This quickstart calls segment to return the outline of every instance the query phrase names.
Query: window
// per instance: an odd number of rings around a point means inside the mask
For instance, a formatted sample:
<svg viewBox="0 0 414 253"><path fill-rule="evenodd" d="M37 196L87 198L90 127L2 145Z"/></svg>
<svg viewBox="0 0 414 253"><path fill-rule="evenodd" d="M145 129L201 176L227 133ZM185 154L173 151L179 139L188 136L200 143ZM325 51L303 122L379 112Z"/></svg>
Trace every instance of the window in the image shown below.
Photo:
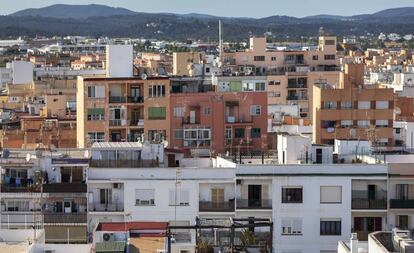
<svg viewBox="0 0 414 253"><path fill-rule="evenodd" d="M153 189L135 189L135 205L140 206L154 206L155 204L155 190Z"/></svg>
<svg viewBox="0 0 414 253"><path fill-rule="evenodd" d="M302 235L302 219L298 218L285 218L281 220L282 226L282 235Z"/></svg>
<svg viewBox="0 0 414 253"><path fill-rule="evenodd" d="M164 107L149 107L148 110L148 119L151 120L165 120L166 118L166 108Z"/></svg>
<svg viewBox="0 0 414 253"><path fill-rule="evenodd" d="M265 61L265 56L254 56L254 61Z"/></svg>
<svg viewBox="0 0 414 253"><path fill-rule="evenodd" d="M184 107L174 107L173 112L174 117L184 117Z"/></svg>
<svg viewBox="0 0 414 253"><path fill-rule="evenodd" d="M341 235L341 220L339 219L321 219L320 224L320 235Z"/></svg>
<svg viewBox="0 0 414 253"><path fill-rule="evenodd" d="M358 120L357 124L359 128L368 128L370 124L370 121L368 120Z"/></svg>
<svg viewBox="0 0 414 253"><path fill-rule="evenodd" d="M336 56L335 58L335 55L324 55L324 59L327 60L335 60Z"/></svg>
<svg viewBox="0 0 414 253"><path fill-rule="evenodd" d="M104 132L89 132L88 135L88 143L91 144L97 142L104 142Z"/></svg>
<svg viewBox="0 0 414 253"><path fill-rule="evenodd" d="M251 138L260 138L261 136L261 129L259 128L252 128L251 131Z"/></svg>
<svg viewBox="0 0 414 253"><path fill-rule="evenodd" d="M94 120L104 120L104 108L88 108L87 113L87 120L91 121Z"/></svg>
<svg viewBox="0 0 414 253"><path fill-rule="evenodd" d="M400 134L401 132L401 128L395 128L395 132L396 134Z"/></svg>
<svg viewBox="0 0 414 253"><path fill-rule="evenodd" d="M170 190L169 193L169 205L172 206L189 206L189 190L178 190L177 193L177 199L175 195L175 190Z"/></svg>
<svg viewBox="0 0 414 253"><path fill-rule="evenodd" d="M409 216L407 215L396 215L396 227L400 229L406 230L409 229Z"/></svg>
<svg viewBox="0 0 414 253"><path fill-rule="evenodd" d="M183 130L181 129L174 129L174 134L173 132L174 136L174 139L180 140L178 139L183 139Z"/></svg>
<svg viewBox="0 0 414 253"><path fill-rule="evenodd" d="M204 110L204 115L210 115L211 113L211 108L209 107L205 107Z"/></svg>
<svg viewBox="0 0 414 253"><path fill-rule="evenodd" d="M330 101L325 101L324 104L324 109L336 109L336 104L337 106L336 102Z"/></svg>
<svg viewBox="0 0 414 253"><path fill-rule="evenodd" d="M164 130L148 130L148 140L157 143L159 143L165 140L166 138L166 131Z"/></svg>
<svg viewBox="0 0 414 253"><path fill-rule="evenodd" d="M271 61L276 61L278 59L274 56L272 56L271 59Z"/></svg>
<svg viewBox="0 0 414 253"><path fill-rule="evenodd" d="M316 61L317 59L318 61L318 55L314 55L313 57L312 55L312 59Z"/></svg>
<svg viewBox="0 0 414 253"><path fill-rule="evenodd" d="M302 203L303 201L303 188L301 187L285 187L283 188L282 189L282 203Z"/></svg>
<svg viewBox="0 0 414 253"><path fill-rule="evenodd" d="M165 85L150 85L149 88L149 97L165 97L166 94L165 89Z"/></svg>
<svg viewBox="0 0 414 253"><path fill-rule="evenodd" d="M235 136L234 137L238 139L246 137L245 136L245 129L243 128L235 128L234 133Z"/></svg>
<svg viewBox="0 0 414 253"><path fill-rule="evenodd" d="M210 68L208 67L206 67L206 73L210 73Z"/></svg>
<svg viewBox="0 0 414 253"><path fill-rule="evenodd" d="M350 101L342 101L341 104L341 109L352 109L352 102Z"/></svg>
<svg viewBox="0 0 414 253"><path fill-rule="evenodd" d="M389 101L376 101L376 109L389 109Z"/></svg>
<svg viewBox="0 0 414 253"><path fill-rule="evenodd" d="M388 126L388 120L376 120L376 127L381 128L387 128Z"/></svg>
<svg viewBox="0 0 414 253"><path fill-rule="evenodd" d="M342 187L340 186L321 186L320 189L320 203L326 204L327 203L341 203L342 201Z"/></svg>
<svg viewBox="0 0 414 253"><path fill-rule="evenodd" d="M250 112L252 116L256 116L261 114L261 106L259 105L252 105L250 109Z"/></svg>
<svg viewBox="0 0 414 253"><path fill-rule="evenodd" d="M353 121L351 120L341 120L341 127L344 128L351 128L353 125Z"/></svg>
<svg viewBox="0 0 414 253"><path fill-rule="evenodd" d="M265 83L263 82L259 82L255 84L255 91L265 91Z"/></svg>
<svg viewBox="0 0 414 253"><path fill-rule="evenodd" d="M325 40L325 45L335 45L335 40Z"/></svg>
<svg viewBox="0 0 414 253"><path fill-rule="evenodd" d="M91 98L104 98L105 96L105 87L103 86L88 86L88 97Z"/></svg>
<svg viewBox="0 0 414 253"><path fill-rule="evenodd" d="M369 101L358 101L358 109L371 109L371 102Z"/></svg>

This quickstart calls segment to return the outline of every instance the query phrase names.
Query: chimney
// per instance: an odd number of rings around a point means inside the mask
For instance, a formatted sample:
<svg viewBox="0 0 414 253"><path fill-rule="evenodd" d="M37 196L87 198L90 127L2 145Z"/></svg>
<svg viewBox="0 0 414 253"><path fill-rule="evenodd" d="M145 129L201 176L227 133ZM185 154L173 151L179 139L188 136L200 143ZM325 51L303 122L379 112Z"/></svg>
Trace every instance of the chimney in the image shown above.
<svg viewBox="0 0 414 253"><path fill-rule="evenodd" d="M357 233L352 233L351 236L350 243L350 247L351 253L358 253L358 242Z"/></svg>

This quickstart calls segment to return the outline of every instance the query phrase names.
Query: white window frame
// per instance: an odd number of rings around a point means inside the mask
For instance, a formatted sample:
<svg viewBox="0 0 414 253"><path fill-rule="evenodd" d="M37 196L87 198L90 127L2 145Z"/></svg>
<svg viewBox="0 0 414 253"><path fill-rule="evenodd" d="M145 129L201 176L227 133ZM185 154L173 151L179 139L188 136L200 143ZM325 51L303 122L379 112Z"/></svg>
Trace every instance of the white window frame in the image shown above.
<svg viewBox="0 0 414 253"><path fill-rule="evenodd" d="M135 189L135 205L138 206L155 206L155 189ZM146 197L138 196L139 194L144 195L149 195ZM139 192L140 191L142 192ZM150 195L152 196L149 196ZM139 197L141 198L138 198Z"/></svg>
<svg viewBox="0 0 414 253"><path fill-rule="evenodd" d="M303 226L301 218L282 218L281 221L281 234L284 235L302 235L303 233L302 229L303 230L302 226Z"/></svg>
<svg viewBox="0 0 414 253"><path fill-rule="evenodd" d="M251 116L257 116L261 115L261 105L252 105L250 108L250 112Z"/></svg>

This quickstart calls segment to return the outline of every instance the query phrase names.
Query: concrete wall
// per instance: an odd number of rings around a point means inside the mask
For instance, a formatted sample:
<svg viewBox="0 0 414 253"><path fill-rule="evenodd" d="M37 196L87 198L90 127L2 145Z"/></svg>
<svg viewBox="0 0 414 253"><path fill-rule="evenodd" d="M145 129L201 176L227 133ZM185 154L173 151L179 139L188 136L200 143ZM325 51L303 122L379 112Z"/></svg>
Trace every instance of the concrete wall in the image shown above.
<svg viewBox="0 0 414 253"><path fill-rule="evenodd" d="M107 71L106 70L107 77L133 77L133 45L107 45L106 49Z"/></svg>
<svg viewBox="0 0 414 253"><path fill-rule="evenodd" d="M13 84L23 84L32 83L33 81L33 65L31 62L19 61L14 61L12 62L13 78Z"/></svg>
<svg viewBox="0 0 414 253"><path fill-rule="evenodd" d="M45 248L46 249L53 249L55 253L66 253L70 252L83 253L87 253L91 252L91 245L89 244L35 244L30 247L28 253L44 253Z"/></svg>

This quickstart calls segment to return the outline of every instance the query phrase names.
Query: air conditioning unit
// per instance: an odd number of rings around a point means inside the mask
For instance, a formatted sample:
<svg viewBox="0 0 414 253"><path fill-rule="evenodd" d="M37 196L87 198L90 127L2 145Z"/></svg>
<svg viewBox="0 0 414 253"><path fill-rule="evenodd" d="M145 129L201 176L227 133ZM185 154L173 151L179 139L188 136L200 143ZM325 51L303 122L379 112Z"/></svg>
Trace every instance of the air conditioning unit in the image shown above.
<svg viewBox="0 0 414 253"><path fill-rule="evenodd" d="M110 241L114 241L114 234L112 233L104 233L103 236L103 241L107 241L106 242Z"/></svg>

